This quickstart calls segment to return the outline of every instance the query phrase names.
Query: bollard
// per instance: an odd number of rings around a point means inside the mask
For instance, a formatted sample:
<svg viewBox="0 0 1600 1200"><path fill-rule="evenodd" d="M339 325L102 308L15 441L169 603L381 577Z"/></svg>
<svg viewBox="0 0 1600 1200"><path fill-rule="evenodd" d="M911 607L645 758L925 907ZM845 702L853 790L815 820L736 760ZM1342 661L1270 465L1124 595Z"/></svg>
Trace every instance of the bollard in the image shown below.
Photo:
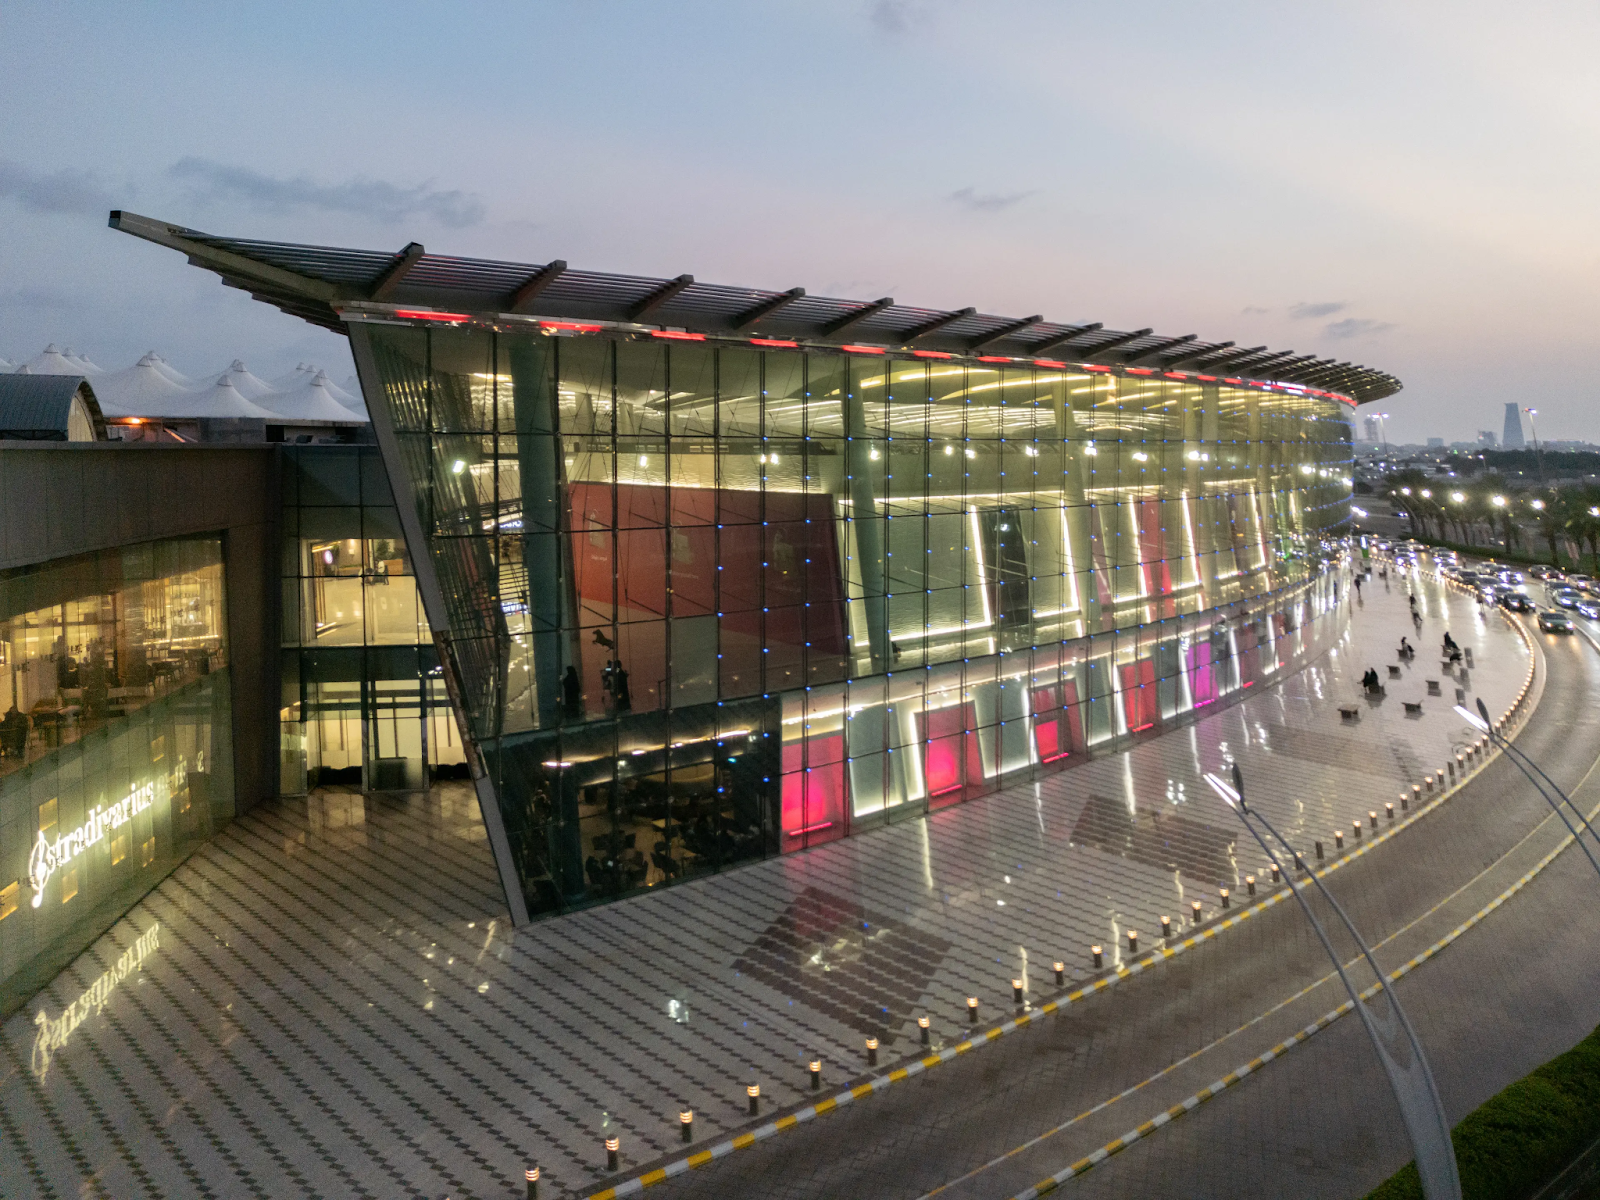
<svg viewBox="0 0 1600 1200"><path fill-rule="evenodd" d="M866 1044L867 1062L869 1067L876 1067L878 1064L878 1049L879 1043L877 1038L866 1038Z"/></svg>
<svg viewBox="0 0 1600 1200"><path fill-rule="evenodd" d="M1094 969L1102 969L1102 947L1098 945L1094 945L1090 947Z"/></svg>
<svg viewBox="0 0 1600 1200"><path fill-rule="evenodd" d="M1432 774L1425 776L1424 785L1425 791L1430 794L1434 791L1434 780Z"/></svg>
<svg viewBox="0 0 1600 1200"><path fill-rule="evenodd" d="M1344 840L1342 831L1335 831L1334 835L1335 845L1335 849L1342 849L1344 845Z"/></svg>
<svg viewBox="0 0 1600 1200"><path fill-rule="evenodd" d="M538 1200L539 1190L540 1168L536 1165L525 1170L526 1192L527 1200Z"/></svg>
<svg viewBox="0 0 1600 1200"><path fill-rule="evenodd" d="M1222 886L1219 891L1221 906L1224 910L1230 908L1230 892L1228 888Z"/></svg>
<svg viewBox="0 0 1600 1200"><path fill-rule="evenodd" d="M1163 915L1160 919L1163 940L1170 940L1172 935L1171 920L1169 916Z"/></svg>
<svg viewBox="0 0 1600 1200"><path fill-rule="evenodd" d="M1422 787L1419 785L1413 785L1412 790L1412 799L1417 800L1420 804L1422 797Z"/></svg>
<svg viewBox="0 0 1600 1200"><path fill-rule="evenodd" d="M1272 879L1275 884L1281 882L1281 870L1278 864L1274 862L1271 869ZM1299 864L1300 860L1299 855L1296 853L1296 863Z"/></svg>
<svg viewBox="0 0 1600 1200"><path fill-rule="evenodd" d="M681 1139L683 1143L691 1143L693 1139L693 1111L685 1109L679 1112Z"/></svg>
<svg viewBox="0 0 1600 1200"><path fill-rule="evenodd" d="M607 1154L607 1168L609 1172L615 1172L619 1170L620 1143L620 1137L610 1137L605 1139L605 1147Z"/></svg>
<svg viewBox="0 0 1600 1200"><path fill-rule="evenodd" d="M1386 818L1391 821L1394 821L1395 815L1394 804L1391 802L1387 802L1385 806L1386 814Z"/></svg>
<svg viewBox="0 0 1600 1200"><path fill-rule="evenodd" d="M923 1015L918 1018L918 1024L920 1032L920 1038L922 1046L927 1046L931 1045L931 1025L929 1017Z"/></svg>
<svg viewBox="0 0 1600 1200"><path fill-rule="evenodd" d="M1374 830L1378 828L1378 817L1376 812L1369 810L1369 827Z"/></svg>
<svg viewBox="0 0 1600 1200"><path fill-rule="evenodd" d="M968 996L966 1003L969 1020L969 1024L978 1024L978 998Z"/></svg>
<svg viewBox="0 0 1600 1200"><path fill-rule="evenodd" d="M1352 822L1353 832L1353 842L1359 842L1362 837L1362 825L1361 820L1357 819Z"/></svg>
<svg viewBox="0 0 1600 1200"><path fill-rule="evenodd" d="M1246 879L1247 891L1250 896L1256 895L1256 881L1254 875L1246 875Z"/></svg>
<svg viewBox="0 0 1600 1200"><path fill-rule="evenodd" d="M748 1099L748 1112L751 1117L759 1116L759 1109L760 1089L759 1084L752 1084L747 1086L746 1091Z"/></svg>
<svg viewBox="0 0 1600 1200"><path fill-rule="evenodd" d="M808 1065L808 1069L810 1077L811 1090L815 1091L820 1090L821 1084L821 1074L822 1064L819 1059L812 1059Z"/></svg>
<svg viewBox="0 0 1600 1200"><path fill-rule="evenodd" d="M1130 957L1136 955L1138 950L1138 935L1136 931L1129 930L1126 934L1128 945L1128 950Z"/></svg>
<svg viewBox="0 0 1600 1200"><path fill-rule="evenodd" d="M1019 1005L1023 1005L1023 983L1019 978L1011 980L1013 1000L1014 1004Z"/></svg>
<svg viewBox="0 0 1600 1200"><path fill-rule="evenodd" d="M1191 924L1196 925L1201 922L1202 910L1202 903L1197 900L1191 902Z"/></svg>
<svg viewBox="0 0 1600 1200"><path fill-rule="evenodd" d="M1064 963L1060 961L1055 961L1052 966L1056 986L1061 987L1065 985L1065 967Z"/></svg>
<svg viewBox="0 0 1600 1200"><path fill-rule="evenodd" d="M1456 777L1456 765L1454 762L1446 763L1446 769L1448 773L1448 779L1453 784Z"/></svg>

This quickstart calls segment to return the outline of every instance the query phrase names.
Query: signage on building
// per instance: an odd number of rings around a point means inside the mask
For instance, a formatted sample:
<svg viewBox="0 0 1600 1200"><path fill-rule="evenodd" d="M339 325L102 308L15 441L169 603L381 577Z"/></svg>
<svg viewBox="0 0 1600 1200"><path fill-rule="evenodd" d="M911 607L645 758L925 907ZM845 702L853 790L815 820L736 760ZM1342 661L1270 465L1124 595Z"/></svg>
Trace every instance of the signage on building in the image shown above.
<svg viewBox="0 0 1600 1200"><path fill-rule="evenodd" d="M99 1012L122 981L130 974L142 968L144 960L158 949L159 925L152 925L117 961L55 1019L51 1019L42 1008L36 1015L35 1022L37 1031L31 1057L31 1067L37 1078L43 1083L53 1055L62 1048L75 1030L86 1018Z"/></svg>
<svg viewBox="0 0 1600 1200"><path fill-rule="evenodd" d="M150 809L158 798L164 799L165 785L165 777L138 787L109 807L97 805L79 828L58 836L52 843L41 830L29 859L29 876L33 891L32 905L36 908L41 905L46 886L51 876L142 812Z"/></svg>

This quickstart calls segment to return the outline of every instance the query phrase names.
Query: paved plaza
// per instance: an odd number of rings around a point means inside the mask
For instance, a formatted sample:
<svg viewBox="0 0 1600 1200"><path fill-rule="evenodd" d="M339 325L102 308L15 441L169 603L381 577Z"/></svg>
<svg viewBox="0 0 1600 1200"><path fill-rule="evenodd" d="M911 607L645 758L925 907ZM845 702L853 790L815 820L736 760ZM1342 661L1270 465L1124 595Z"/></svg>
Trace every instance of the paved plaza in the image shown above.
<svg viewBox="0 0 1600 1200"><path fill-rule="evenodd" d="M1034 1003L1059 995L1049 965L1064 960L1070 985L1092 977L1091 944L1114 966L1132 929L1150 946L1163 913L1183 922L1197 899L1207 922L1220 914L1219 887L1243 897L1247 873L1269 891L1263 858L1200 775L1237 760L1255 801L1298 848L1331 839L1445 762L1470 733L1451 708L1458 685L1501 713L1525 684L1531 652L1503 616L1431 581L1414 581L1425 621L1415 632L1401 579L1368 582L1334 648L1298 675L1189 726L928 817L515 931L508 928L474 800L464 785L401 801L327 792L257 808L192 857L5 1027L6 1075L0 1099L0 1195L11 1196L505 1196L519 1195L523 1166L538 1161L553 1196L604 1185L604 1137L620 1138L624 1177L679 1148L678 1111L691 1107L702 1146L750 1124L745 1085L760 1084L764 1116L813 1100L806 1063L820 1058L827 1090L865 1076L864 1039L878 1037L883 1068L920 1053L916 1016L929 1014L934 1046L967 1036L966 997L979 997L982 1024L1010 1015L1013 977ZM1445 628L1475 656L1467 679L1444 676L1435 650ZM1359 699L1362 672L1400 666L1382 702ZM1393 653L1403 633L1421 648L1409 664Z"/></svg>

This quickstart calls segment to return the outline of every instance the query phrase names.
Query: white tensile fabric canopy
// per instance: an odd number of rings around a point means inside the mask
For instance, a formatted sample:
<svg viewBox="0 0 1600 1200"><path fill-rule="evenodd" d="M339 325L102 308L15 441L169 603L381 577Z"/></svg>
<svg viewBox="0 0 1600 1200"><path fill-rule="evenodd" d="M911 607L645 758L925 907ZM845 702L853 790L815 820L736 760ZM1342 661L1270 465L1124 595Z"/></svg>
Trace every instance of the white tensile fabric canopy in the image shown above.
<svg viewBox="0 0 1600 1200"><path fill-rule="evenodd" d="M147 417L176 415L169 410L183 398L188 398L189 389L175 382L161 370L154 354L148 352L134 366L101 375L94 381L93 388L105 415L120 417L134 416Z"/></svg>
<svg viewBox="0 0 1600 1200"><path fill-rule="evenodd" d="M274 420L274 414L243 395L227 374L223 374L212 386L189 392L185 392L167 402L159 413L153 412L144 415L163 417L248 418Z"/></svg>
<svg viewBox="0 0 1600 1200"><path fill-rule="evenodd" d="M274 389L270 384L251 373L241 359L235 359L228 368L204 377L205 381L200 390L207 391L225 379L230 381L239 394L248 400L254 401L273 393Z"/></svg>
<svg viewBox="0 0 1600 1200"><path fill-rule="evenodd" d="M312 379L294 391L281 393L265 398L262 402L281 417L299 420L318 420L352 422L361 419L347 407L339 403L329 388L326 373L319 370Z"/></svg>
<svg viewBox="0 0 1600 1200"><path fill-rule="evenodd" d="M17 373L48 375L82 375L87 374L78 363L68 358L55 344L51 343L38 355L16 368Z"/></svg>

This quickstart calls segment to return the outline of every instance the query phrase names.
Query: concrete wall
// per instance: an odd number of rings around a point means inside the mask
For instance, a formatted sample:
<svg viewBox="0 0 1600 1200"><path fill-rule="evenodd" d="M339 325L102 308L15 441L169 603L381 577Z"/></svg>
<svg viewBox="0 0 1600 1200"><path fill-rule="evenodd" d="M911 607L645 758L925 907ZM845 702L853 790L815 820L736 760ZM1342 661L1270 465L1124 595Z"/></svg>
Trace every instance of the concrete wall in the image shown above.
<svg viewBox="0 0 1600 1200"><path fill-rule="evenodd" d="M242 812L278 791L279 633L279 456L275 446L87 443L0 442L0 571L115 547L185 535L215 533L223 535L232 700L236 812Z"/></svg>

